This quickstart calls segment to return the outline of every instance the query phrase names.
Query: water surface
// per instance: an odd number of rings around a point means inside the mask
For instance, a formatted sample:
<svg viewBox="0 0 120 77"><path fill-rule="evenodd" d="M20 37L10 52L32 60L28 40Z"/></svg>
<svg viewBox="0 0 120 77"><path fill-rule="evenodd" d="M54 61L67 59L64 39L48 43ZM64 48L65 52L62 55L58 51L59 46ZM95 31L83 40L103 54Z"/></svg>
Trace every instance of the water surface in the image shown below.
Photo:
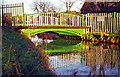
<svg viewBox="0 0 120 77"><path fill-rule="evenodd" d="M96 43L86 42L85 42L77 40L66 40L61 38L57 38L59 39L53 40L52 41L45 43L44 41L45 45L44 50L47 54L49 58L49 65L50 69L56 73L58 75L119 75L120 71L120 46L116 44ZM42 42L40 43L43 44ZM39 45L41 46L43 45Z"/></svg>

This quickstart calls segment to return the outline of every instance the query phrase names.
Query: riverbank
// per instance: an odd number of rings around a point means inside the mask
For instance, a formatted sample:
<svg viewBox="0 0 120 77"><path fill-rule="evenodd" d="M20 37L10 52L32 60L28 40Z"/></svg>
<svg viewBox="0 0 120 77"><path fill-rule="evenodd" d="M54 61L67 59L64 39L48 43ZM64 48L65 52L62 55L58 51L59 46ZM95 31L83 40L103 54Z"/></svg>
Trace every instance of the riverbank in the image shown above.
<svg viewBox="0 0 120 77"><path fill-rule="evenodd" d="M26 37L25 36L18 33L13 30L6 27L2 27L2 75L4 76L8 75L7 76L17 77L15 76L19 77L23 75L24 76L30 76L43 75L47 76L45 75L50 75L54 76L55 74L50 70L48 64L49 66L47 55L46 57L45 53L40 50L42 49L37 49L33 43Z"/></svg>
<svg viewBox="0 0 120 77"><path fill-rule="evenodd" d="M120 34L114 34L100 33L94 33L90 34L84 34L82 37L83 42L84 41L97 42L107 43L116 44L120 44Z"/></svg>

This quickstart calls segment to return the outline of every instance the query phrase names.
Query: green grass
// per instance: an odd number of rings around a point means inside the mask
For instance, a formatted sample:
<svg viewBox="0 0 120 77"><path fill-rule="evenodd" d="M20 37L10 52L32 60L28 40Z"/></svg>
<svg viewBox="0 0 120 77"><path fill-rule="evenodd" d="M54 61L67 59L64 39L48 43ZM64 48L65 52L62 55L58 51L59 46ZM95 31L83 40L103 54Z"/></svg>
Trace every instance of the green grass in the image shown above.
<svg viewBox="0 0 120 77"><path fill-rule="evenodd" d="M39 51L39 50L35 48L34 44L27 38L24 36L19 34L19 33L7 28L3 28L2 31L2 70L3 75L7 75L12 73L12 74L16 75L17 74L21 75L20 74L26 75L24 74L33 75L53 75L53 74L48 68L48 61L45 59L46 55L44 53L40 52ZM18 69L18 74L17 72Z"/></svg>
<svg viewBox="0 0 120 77"><path fill-rule="evenodd" d="M49 45L53 44L51 45L64 46L72 46L77 44L81 42L80 41L72 40L67 40L59 38L60 39L57 39L47 45L51 44Z"/></svg>
<svg viewBox="0 0 120 77"><path fill-rule="evenodd" d="M82 44L81 46L69 46L65 47L61 46L56 46L52 47L49 49L45 49L46 54L47 53L54 54L64 53L77 52L81 52L82 48Z"/></svg>
<svg viewBox="0 0 120 77"><path fill-rule="evenodd" d="M45 52L53 54L60 53L73 52L80 52L82 49L82 45L81 41L77 41L73 40L75 41L70 40L66 40L62 39L58 38L60 39L55 40L47 45L47 47L45 47Z"/></svg>

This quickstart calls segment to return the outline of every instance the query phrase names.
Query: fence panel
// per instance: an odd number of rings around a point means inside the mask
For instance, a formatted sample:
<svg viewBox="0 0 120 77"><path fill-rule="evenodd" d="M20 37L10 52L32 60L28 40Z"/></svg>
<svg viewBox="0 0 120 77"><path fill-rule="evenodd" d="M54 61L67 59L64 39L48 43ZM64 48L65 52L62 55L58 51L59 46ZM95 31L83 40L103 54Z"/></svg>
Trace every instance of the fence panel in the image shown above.
<svg viewBox="0 0 120 77"><path fill-rule="evenodd" d="M23 20L24 8L24 4L22 3L18 3L20 4L8 4L0 5L0 22L1 26L16 26L23 25Z"/></svg>
<svg viewBox="0 0 120 77"><path fill-rule="evenodd" d="M111 33L119 33L120 31L120 13L112 12L114 13L91 13L87 14L87 25L90 25L91 27L91 32L93 32L96 33L94 32L98 33L102 32Z"/></svg>

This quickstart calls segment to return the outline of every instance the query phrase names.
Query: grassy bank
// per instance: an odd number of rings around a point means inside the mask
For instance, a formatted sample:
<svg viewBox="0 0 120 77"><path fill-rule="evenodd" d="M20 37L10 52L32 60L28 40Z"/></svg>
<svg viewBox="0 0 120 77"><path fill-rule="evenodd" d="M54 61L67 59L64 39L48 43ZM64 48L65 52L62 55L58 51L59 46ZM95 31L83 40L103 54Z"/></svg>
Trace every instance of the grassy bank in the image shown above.
<svg viewBox="0 0 120 77"><path fill-rule="evenodd" d="M2 28L2 67L3 75L12 75L14 77L24 75L28 76L35 75L54 75L53 71L52 73L48 66L49 65L47 56L41 51L40 50L40 49L35 48L35 46L29 39L22 35L17 32L13 31L12 29L6 28Z"/></svg>
<svg viewBox="0 0 120 77"><path fill-rule="evenodd" d="M76 52L80 52L81 49L82 51L82 43L79 43L82 41L76 40L72 40L74 41L69 40L61 39L63 38L59 38L57 39L52 42L48 43L46 47L45 48L45 52L52 54L58 54L63 53Z"/></svg>

